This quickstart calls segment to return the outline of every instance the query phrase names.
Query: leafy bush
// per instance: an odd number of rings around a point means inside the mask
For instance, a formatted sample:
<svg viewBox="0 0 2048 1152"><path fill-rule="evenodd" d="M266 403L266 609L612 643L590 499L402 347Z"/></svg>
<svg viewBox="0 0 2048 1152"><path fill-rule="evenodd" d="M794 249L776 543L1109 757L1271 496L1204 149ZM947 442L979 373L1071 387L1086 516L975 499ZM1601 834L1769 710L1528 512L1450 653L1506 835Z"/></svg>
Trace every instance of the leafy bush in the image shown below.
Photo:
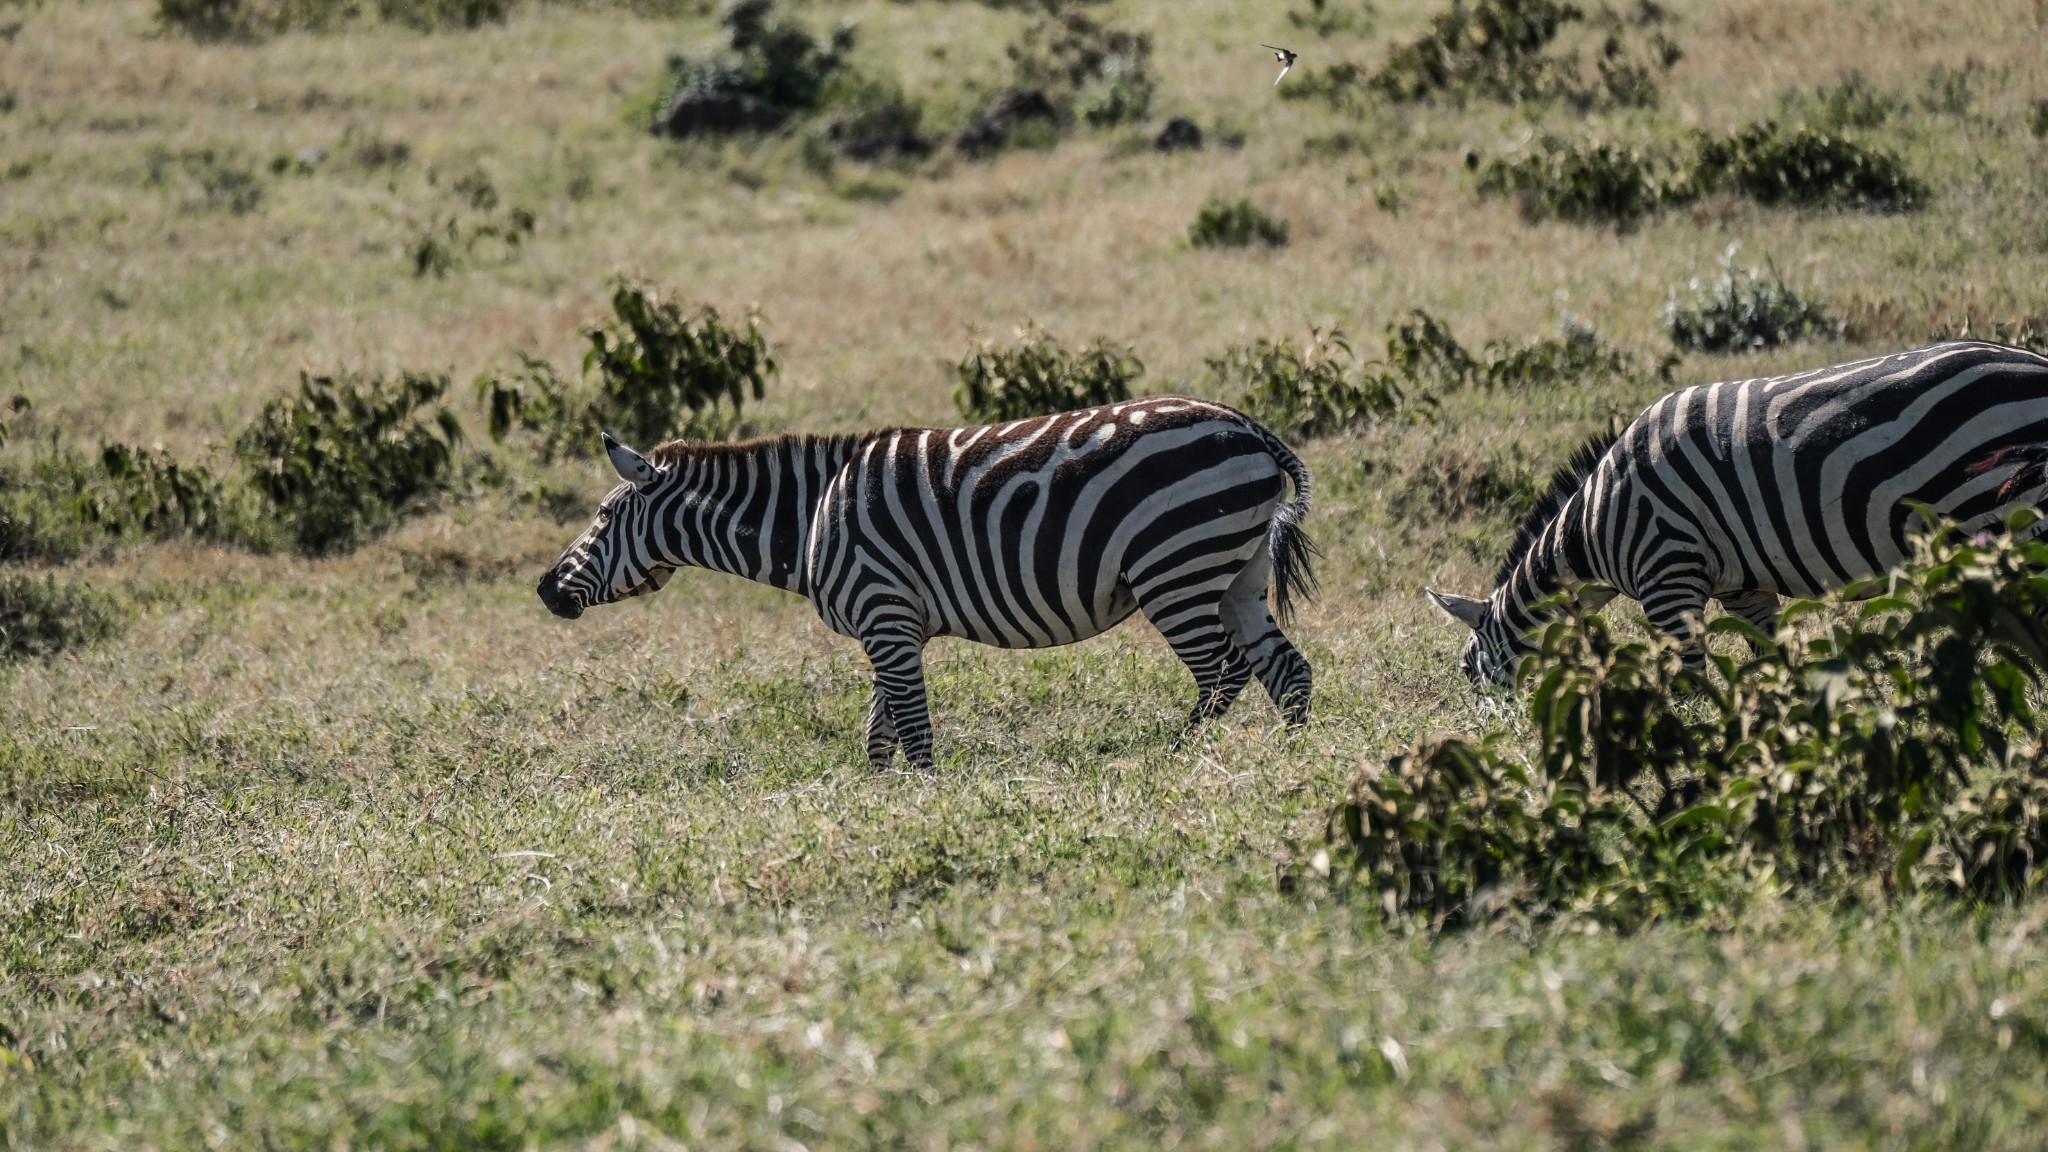
<svg viewBox="0 0 2048 1152"><path fill-rule="evenodd" d="M1101 339L1078 352L1069 351L1050 335L1032 324L1018 331L1015 347L999 348L991 341L984 341L958 365L953 401L964 418L973 423L995 423L1119 402L1131 398L1131 384L1145 372L1143 364L1132 350Z"/></svg>
<svg viewBox="0 0 2048 1152"><path fill-rule="evenodd" d="M515 205L500 212L500 197L491 179L482 171L474 171L457 178L448 189L447 205L434 208L423 222L416 225L413 237L404 250L416 278L443 276L454 267L458 259L472 254L487 241L497 241L507 253L516 252L533 233L537 222L533 211Z"/></svg>
<svg viewBox="0 0 2048 1152"><path fill-rule="evenodd" d="M1767 119L1726 137L1700 136L1692 180L1705 193L1729 186L1766 205L1785 203L1804 206L1846 206L1906 212L1926 201L1928 189L1909 173L1901 160L1889 153L1864 147L1842 137L1811 128L1783 129Z"/></svg>
<svg viewBox="0 0 2048 1152"><path fill-rule="evenodd" d="M1050 10L1027 28L1021 40L1007 48L1020 87L1043 89L1057 106L1070 111L1091 126L1104 127L1141 120L1148 113L1155 87L1148 71L1152 48L1151 36L1099 23L1079 10Z"/></svg>
<svg viewBox="0 0 2048 1152"><path fill-rule="evenodd" d="M728 327L715 309L705 306L692 317L649 286L622 279L612 294L613 320L584 329L589 347L582 364L584 380L595 378L594 388L573 387L548 362L522 355L522 373L511 379L480 378L477 394L489 413L490 435L500 440L517 426L537 433L548 458L564 451L580 455L596 450L600 431L608 430L641 447L679 437L714 438L736 427L746 398L761 399L767 378L779 371L758 315L750 312L743 331Z"/></svg>
<svg viewBox="0 0 2048 1152"><path fill-rule="evenodd" d="M1610 222L1626 227L1668 205L1691 198L1691 187L1674 162L1660 154L1604 141L1575 144L1545 134L1535 149L1515 159L1495 158L1481 167L1476 152L1467 155L1467 167L1479 169L1478 186L1481 195L1514 196L1525 218L1555 217L1575 221Z"/></svg>
<svg viewBox="0 0 2048 1152"><path fill-rule="evenodd" d="M1732 263L1738 246L1731 245L1720 260L1721 275L1708 285L1695 278L1687 286L1692 298L1681 303L1675 290L1661 314L1674 345L1709 352L1746 351L1783 345L1812 337L1840 335L1842 324L1826 314L1821 302L1786 284L1775 268L1738 270Z"/></svg>
<svg viewBox="0 0 2048 1152"><path fill-rule="evenodd" d="M385 21L421 29L470 28L504 21L517 0L157 0L158 19L167 27L198 38L215 39L280 33L296 29L319 30L331 28L367 13Z"/></svg>
<svg viewBox="0 0 2048 1152"><path fill-rule="evenodd" d="M101 483L88 495L82 509L87 519L112 535L136 534L162 538L186 535L213 536L223 528L222 483L205 467L182 465L164 449L146 449L114 444L102 446L100 461Z"/></svg>
<svg viewBox="0 0 2048 1152"><path fill-rule="evenodd" d="M449 386L445 376L406 373L394 382L302 374L297 394L267 403L260 418L238 436L234 447L247 469L250 483L286 527L299 551L314 556L347 552L451 486L460 428L452 413L438 404Z"/></svg>
<svg viewBox="0 0 2048 1152"><path fill-rule="evenodd" d="M1196 247L1246 247L1256 243L1277 247L1288 244L1290 229L1287 222L1265 212L1243 198L1231 202L1213 197L1202 208L1190 229L1190 243Z"/></svg>
<svg viewBox="0 0 2048 1152"><path fill-rule="evenodd" d="M1551 50L1564 26L1586 18L1580 7L1557 0L1454 0L1450 8L1433 18L1427 31L1415 41L1394 46L1380 69L1364 80L1370 89L1395 102L1411 102L1444 95L1462 99L1471 95L1506 102L1561 98L1582 109L1600 106L1647 107L1658 103L1661 78L1683 55L1676 44L1661 34L1651 34L1639 48L1623 37L1621 23L1615 20L1595 59L1593 77L1587 78L1576 52Z"/></svg>
<svg viewBox="0 0 2048 1152"><path fill-rule="evenodd" d="M1479 0L1471 5L1454 0L1450 9L1432 18L1428 31L1416 40L1395 46L1378 72L1368 81L1373 89L1396 101L1413 101L1444 93L1469 93L1510 102L1554 95L1563 83L1556 61L1543 55L1564 24L1584 18L1580 8L1557 0Z"/></svg>
<svg viewBox="0 0 2048 1152"><path fill-rule="evenodd" d="M149 183L160 185L168 183L173 173L183 174L197 194L186 202L189 207L210 210L225 210L235 215L247 215L261 206L263 189L257 171L230 153L211 148L191 149L176 153L160 148L151 148L145 159Z"/></svg>
<svg viewBox="0 0 2048 1152"><path fill-rule="evenodd" d="M1353 365L1353 349L1340 328L1325 331L1312 327L1307 345L1298 351L1290 341L1260 339L1251 345L1233 347L1206 362L1225 389L1238 394L1237 405L1281 435L1298 439L1317 437L1366 426L1399 412L1407 399L1395 375L1376 364Z"/></svg>
<svg viewBox="0 0 2048 1152"><path fill-rule="evenodd" d="M1604 620L1565 605L1521 670L1536 746L1526 758L1509 753L1506 734L1432 741L1361 774L1329 823L1332 840L1349 859L1349 876L1374 888L1387 911L1462 923L1503 909L1534 917L1579 917L1627 928L1663 917L1714 914L1759 892L1796 886L1834 894L1922 888L1974 900L2009 900L2038 890L2048 846L2048 753L2033 696L2048 665L2048 544L1988 533L1966 541L1949 534L1922 537L1919 562L1869 588L1877 598L1832 609L1839 619L1815 639L1771 638L1728 616L1709 630L1751 642L1750 656L1712 655L1715 678L1687 669L1670 640L1619 640ZM1788 621L1825 611L1814 601L1788 606Z"/></svg>
<svg viewBox="0 0 2048 1152"><path fill-rule="evenodd" d="M684 93L746 97L786 112L804 112L819 108L833 78L843 69L857 37L851 24L840 23L825 43L794 19L777 18L774 0L735 0L719 15L726 39L726 51L716 58L698 59L674 53L668 60L669 82L663 98L653 111L658 118Z"/></svg>
<svg viewBox="0 0 2048 1152"><path fill-rule="evenodd" d="M895 157L923 157L934 151L934 143L922 133L924 110L895 84L864 77L850 77L834 84L828 103L834 109L822 132L834 152L855 160L869 162Z"/></svg>
<svg viewBox="0 0 2048 1152"><path fill-rule="evenodd" d="M1560 336L1513 344L1501 340L1489 341L1477 355L1461 346L1446 323L1419 309L1388 329L1386 364L1413 387L1431 386L1444 391L1472 385L1489 390L1537 388L1631 378L1644 374L1630 354L1604 343L1590 325L1567 315ZM1660 362L1654 371L1660 379L1667 379L1676 357Z"/></svg>
<svg viewBox="0 0 2048 1152"><path fill-rule="evenodd" d="M43 656L106 638L116 630L120 618L112 600L79 580L60 584L48 574L40 578L25 573L0 571L0 660Z"/></svg>

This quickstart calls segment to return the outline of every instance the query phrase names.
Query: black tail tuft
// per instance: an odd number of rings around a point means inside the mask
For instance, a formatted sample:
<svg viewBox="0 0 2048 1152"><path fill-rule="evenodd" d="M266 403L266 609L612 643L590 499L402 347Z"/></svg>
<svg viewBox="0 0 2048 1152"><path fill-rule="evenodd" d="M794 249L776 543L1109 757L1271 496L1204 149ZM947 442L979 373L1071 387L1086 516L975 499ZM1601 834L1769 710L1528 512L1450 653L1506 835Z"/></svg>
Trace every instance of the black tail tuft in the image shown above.
<svg viewBox="0 0 2048 1152"><path fill-rule="evenodd" d="M1269 525L1268 548L1273 570L1272 585L1272 605L1275 618L1282 625L1291 622L1296 597L1312 600L1320 589L1313 568L1314 560L1322 555L1302 527L1312 503L1312 480L1306 464L1270 431L1247 417L1247 422L1260 433L1275 460L1289 476L1294 488L1294 498L1276 509Z"/></svg>

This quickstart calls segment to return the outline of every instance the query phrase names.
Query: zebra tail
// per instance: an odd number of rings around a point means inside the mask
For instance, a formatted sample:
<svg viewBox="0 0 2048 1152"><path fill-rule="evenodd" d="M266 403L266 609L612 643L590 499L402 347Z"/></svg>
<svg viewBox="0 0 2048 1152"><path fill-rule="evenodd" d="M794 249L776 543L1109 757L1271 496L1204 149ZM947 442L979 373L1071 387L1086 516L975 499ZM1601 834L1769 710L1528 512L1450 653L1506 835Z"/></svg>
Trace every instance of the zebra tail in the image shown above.
<svg viewBox="0 0 2048 1152"><path fill-rule="evenodd" d="M1314 560L1322 554L1301 526L1312 506L1312 480L1306 464L1274 434L1258 423L1247 418L1247 423L1260 434L1273 458L1289 476L1294 489L1294 498L1281 504L1275 511L1268 528L1268 548L1273 570L1272 603L1275 619L1282 624L1291 622L1296 598L1313 599L1320 588L1313 569Z"/></svg>

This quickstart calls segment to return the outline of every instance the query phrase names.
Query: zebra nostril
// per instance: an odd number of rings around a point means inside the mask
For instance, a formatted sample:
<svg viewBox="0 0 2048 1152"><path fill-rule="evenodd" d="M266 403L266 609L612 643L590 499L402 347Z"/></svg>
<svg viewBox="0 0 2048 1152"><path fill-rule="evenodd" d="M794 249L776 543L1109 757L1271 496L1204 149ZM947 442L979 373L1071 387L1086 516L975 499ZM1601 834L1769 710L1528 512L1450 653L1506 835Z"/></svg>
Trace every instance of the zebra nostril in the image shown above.
<svg viewBox="0 0 2048 1152"><path fill-rule="evenodd" d="M553 614L561 618L574 620L582 614L583 608L573 598L565 594L558 579L551 573L542 579L537 590L539 597L547 609Z"/></svg>

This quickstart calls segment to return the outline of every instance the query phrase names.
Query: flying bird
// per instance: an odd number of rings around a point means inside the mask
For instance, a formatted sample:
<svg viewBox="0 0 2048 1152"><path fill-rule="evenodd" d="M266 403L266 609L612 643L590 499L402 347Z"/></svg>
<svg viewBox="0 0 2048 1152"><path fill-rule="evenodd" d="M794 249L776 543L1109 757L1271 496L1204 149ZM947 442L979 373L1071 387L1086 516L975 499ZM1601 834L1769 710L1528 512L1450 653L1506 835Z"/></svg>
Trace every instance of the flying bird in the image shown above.
<svg viewBox="0 0 2048 1152"><path fill-rule="evenodd" d="M1298 58L1298 54L1290 50L1262 43L1261 46L1275 52L1277 62L1282 65L1281 71L1274 83L1276 87L1291 68Z"/></svg>

